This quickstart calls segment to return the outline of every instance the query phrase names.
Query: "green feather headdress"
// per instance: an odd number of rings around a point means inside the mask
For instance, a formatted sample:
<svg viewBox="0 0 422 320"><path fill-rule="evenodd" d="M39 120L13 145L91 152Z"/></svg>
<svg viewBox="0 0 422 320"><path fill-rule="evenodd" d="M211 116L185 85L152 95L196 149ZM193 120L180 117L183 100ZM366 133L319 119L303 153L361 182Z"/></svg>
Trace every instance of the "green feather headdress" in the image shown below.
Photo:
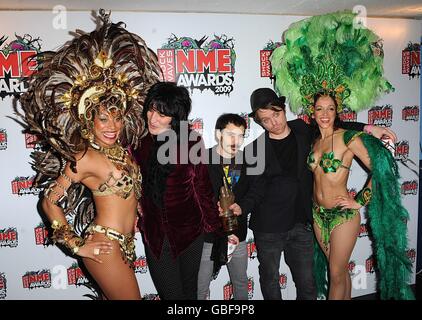
<svg viewBox="0 0 422 320"><path fill-rule="evenodd" d="M286 96L292 111L297 114L305 110L308 114L312 112L313 96L318 93L330 94L335 97L339 106L339 113L345 107L354 111L359 111L370 107L380 95L394 90L393 86L383 77L383 52L381 40L374 32L359 25L354 20L356 16L353 12L344 11L308 18L292 24L284 35L284 44L275 49L271 57L272 71L275 78L275 90L281 95Z"/></svg>

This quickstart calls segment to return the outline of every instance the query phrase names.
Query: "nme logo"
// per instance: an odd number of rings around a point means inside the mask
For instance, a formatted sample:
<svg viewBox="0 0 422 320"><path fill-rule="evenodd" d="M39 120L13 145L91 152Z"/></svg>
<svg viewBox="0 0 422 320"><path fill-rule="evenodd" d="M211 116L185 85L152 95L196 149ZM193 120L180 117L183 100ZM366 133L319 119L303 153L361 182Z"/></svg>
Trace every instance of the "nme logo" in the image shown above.
<svg viewBox="0 0 422 320"><path fill-rule="evenodd" d="M4 273L0 273L0 299L5 299L7 295L7 281Z"/></svg>
<svg viewBox="0 0 422 320"><path fill-rule="evenodd" d="M353 260L349 262L348 267L349 274L352 276L354 275L355 271L356 264L354 260Z"/></svg>
<svg viewBox="0 0 422 320"><path fill-rule="evenodd" d="M420 44L416 43L409 42L408 46L402 51L402 74L407 74L410 80L416 77L419 78L420 76Z"/></svg>
<svg viewBox="0 0 422 320"><path fill-rule="evenodd" d="M353 111L346 108L344 108L342 112L339 115L340 120L344 122L356 122L357 120L357 113Z"/></svg>
<svg viewBox="0 0 422 320"><path fill-rule="evenodd" d="M299 114L298 114L297 118L300 119L302 119L305 123L309 124L311 123L311 119L308 114L307 114L303 112Z"/></svg>
<svg viewBox="0 0 422 320"><path fill-rule="evenodd" d="M157 50L158 61L162 70L165 80L178 83L177 85L202 91L206 89L213 91L215 95L228 94L233 91L233 87L236 55L234 49L234 39L226 37L226 35L216 36L211 40L206 42L209 37L205 36L198 40L188 37L178 37L173 34L168 40L168 43L162 46L162 48Z"/></svg>
<svg viewBox="0 0 422 320"><path fill-rule="evenodd" d="M402 183L401 188L401 194L404 195L417 195L418 189L418 182L417 180L414 180L410 181L406 181Z"/></svg>
<svg viewBox="0 0 422 320"><path fill-rule="evenodd" d="M32 289L39 288L50 288L51 286L51 274L49 270L45 269L38 271L32 271L25 273L26 274L22 277L23 287L24 288Z"/></svg>
<svg viewBox="0 0 422 320"><path fill-rule="evenodd" d="M16 228L11 227L11 228L4 229L0 229L0 247L9 247L14 248L18 246L18 233Z"/></svg>
<svg viewBox="0 0 422 320"><path fill-rule="evenodd" d="M146 258L145 256L140 256L134 263L134 269L135 273L139 273L143 274L147 272L148 268Z"/></svg>
<svg viewBox="0 0 422 320"><path fill-rule="evenodd" d="M33 134L25 133L25 144L27 149L31 148L34 149L39 149L40 147L39 143L40 139L39 136Z"/></svg>
<svg viewBox="0 0 422 320"><path fill-rule="evenodd" d="M286 289L287 285L287 275L285 274L280 274L279 277L279 284L281 289Z"/></svg>
<svg viewBox="0 0 422 320"><path fill-rule="evenodd" d="M0 150L6 150L7 148L7 133L6 129L0 128Z"/></svg>
<svg viewBox="0 0 422 320"><path fill-rule="evenodd" d="M350 197L354 198L355 197L357 193L356 188L350 188L349 190L348 188L348 193Z"/></svg>
<svg viewBox="0 0 422 320"><path fill-rule="evenodd" d="M67 269L67 274L68 284L78 286L83 285L89 283L88 279L86 277L81 269L76 262L71 267Z"/></svg>
<svg viewBox="0 0 422 320"><path fill-rule="evenodd" d="M416 250L414 249L410 249L406 251L406 254L412 264L414 264L416 260Z"/></svg>
<svg viewBox="0 0 422 320"><path fill-rule="evenodd" d="M395 148L394 156L397 161L406 161L408 160L409 152L409 143L407 140L403 140L396 143Z"/></svg>
<svg viewBox="0 0 422 320"><path fill-rule="evenodd" d="M234 299L233 292L233 286L231 282L229 281L223 288L223 299L226 300L232 300ZM254 292L254 282L253 277L248 277L248 298L249 300L253 298Z"/></svg>
<svg viewBox="0 0 422 320"><path fill-rule="evenodd" d="M33 188L32 186L34 177L17 177L11 182L12 190L12 194L22 195L26 195L30 194L37 195L41 192L41 188Z"/></svg>
<svg viewBox="0 0 422 320"><path fill-rule="evenodd" d="M202 135L203 131L203 119L201 118L195 118L193 119L189 119L189 126L191 130L193 130Z"/></svg>
<svg viewBox="0 0 422 320"><path fill-rule="evenodd" d="M405 106L402 110L402 120L407 121L415 121L415 122L419 121L419 106L415 106Z"/></svg>
<svg viewBox="0 0 422 320"><path fill-rule="evenodd" d="M16 35L16 39L5 45L0 50L0 96L2 99L7 96L17 96L26 90L27 84L25 80L35 72L38 68L38 61L34 58L41 48L39 38L34 39L29 34L25 34L23 37ZM0 38L0 47L4 44L8 38L4 36Z"/></svg>
<svg viewBox="0 0 422 320"><path fill-rule="evenodd" d="M371 124L379 126L390 127L392 124L393 115L393 111L392 107L389 103L388 105L378 106L372 107L374 108L369 109L368 114L368 124Z"/></svg>
<svg viewBox="0 0 422 320"><path fill-rule="evenodd" d="M247 251L249 259L255 259L257 256L256 246L253 238L249 238L247 241Z"/></svg>
<svg viewBox="0 0 422 320"><path fill-rule="evenodd" d="M248 114L248 113L243 112L239 114L245 121L246 122L246 126L244 136L244 138L248 138L249 136L250 128L250 124L251 120Z"/></svg>
<svg viewBox="0 0 422 320"><path fill-rule="evenodd" d="M359 238L366 237L367 237L369 233L368 232L368 224L366 223L361 223L360 226L359 234L358 236Z"/></svg>
<svg viewBox="0 0 422 320"><path fill-rule="evenodd" d="M373 257L374 256L371 256L367 259L366 259L365 263L365 267L366 273L371 273L371 274L375 272L375 261Z"/></svg>

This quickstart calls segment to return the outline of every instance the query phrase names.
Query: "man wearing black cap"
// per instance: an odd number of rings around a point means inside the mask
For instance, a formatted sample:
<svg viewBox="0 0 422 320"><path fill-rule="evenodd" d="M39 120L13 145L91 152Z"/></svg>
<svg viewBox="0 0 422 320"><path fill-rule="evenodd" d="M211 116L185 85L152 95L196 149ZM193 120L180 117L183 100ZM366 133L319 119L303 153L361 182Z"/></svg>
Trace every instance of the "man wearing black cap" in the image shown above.
<svg viewBox="0 0 422 320"><path fill-rule="evenodd" d="M277 300L281 299L279 280L279 272L281 253L284 252L285 261L290 268L297 291L297 299L313 299L317 297L312 268L313 264L313 241L311 201L312 197L312 172L306 168L306 159L310 151L313 135L311 128L301 119L287 121L285 110L285 96L278 97L272 89L266 88L259 88L253 92L250 99L252 111L249 116L265 129L264 134L246 147L257 151L257 145L265 136L265 170L263 174L266 181L264 196L260 204L255 206L252 211L249 228L253 230L259 264L260 284L264 299ZM395 137L394 133L388 129L371 126L371 131L375 136L380 137L384 134ZM341 123L342 128L362 131L366 125L359 123Z"/></svg>

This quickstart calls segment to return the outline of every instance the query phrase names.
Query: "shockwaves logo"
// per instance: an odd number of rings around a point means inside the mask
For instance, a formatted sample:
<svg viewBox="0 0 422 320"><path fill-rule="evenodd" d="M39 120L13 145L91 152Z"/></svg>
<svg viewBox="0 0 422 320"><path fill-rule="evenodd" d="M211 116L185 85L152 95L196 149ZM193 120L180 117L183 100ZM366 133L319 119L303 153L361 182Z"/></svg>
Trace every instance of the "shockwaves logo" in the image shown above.
<svg viewBox="0 0 422 320"><path fill-rule="evenodd" d="M402 110L402 120L407 121L419 121L419 106L415 105L416 106L405 106Z"/></svg>
<svg viewBox="0 0 422 320"><path fill-rule="evenodd" d="M194 119L189 119L189 126L191 130L193 130L202 135L203 131L203 119L201 118L192 118Z"/></svg>
<svg viewBox="0 0 422 320"><path fill-rule="evenodd" d="M271 39L260 52L260 76L263 77L267 77L271 79L272 80L273 78L272 73L272 69L270 59L270 57L272 53L276 48L281 46L283 44L280 42L273 42Z"/></svg>
<svg viewBox="0 0 422 320"><path fill-rule="evenodd" d="M234 49L234 38L229 38L225 35L217 36L215 34L213 39L206 43L208 37L204 36L200 40L196 40L189 37L178 37L172 34L167 43L157 50L158 60L164 75L166 81L176 82L179 85L190 89L209 90L213 91L215 95L228 94L233 91L233 87L236 55Z"/></svg>
<svg viewBox="0 0 422 320"><path fill-rule="evenodd" d="M360 226L359 233L358 237L360 238L364 237L368 237L369 233L369 228L368 223L361 223Z"/></svg>
<svg viewBox="0 0 422 320"><path fill-rule="evenodd" d="M27 133L25 133L25 144L27 149L39 149L40 147L39 140L40 142L40 137L36 135Z"/></svg>
<svg viewBox="0 0 422 320"><path fill-rule="evenodd" d="M51 286L51 275L50 270L44 269L43 270L37 271L32 271L25 273L26 274L22 277L23 287L24 288L32 289L39 288L50 288Z"/></svg>
<svg viewBox="0 0 422 320"><path fill-rule="evenodd" d="M34 177L17 177L11 182L12 190L12 194L22 195L26 195L30 194L37 195L41 192L41 188L33 188L32 186Z"/></svg>
<svg viewBox="0 0 422 320"><path fill-rule="evenodd" d="M374 256L370 256L370 257L366 259L365 263L365 267L366 273L371 273L371 274L375 272L375 261L373 257Z"/></svg>
<svg viewBox="0 0 422 320"><path fill-rule="evenodd" d="M409 260L412 264L414 264L416 260L416 249L410 249L406 251L406 254Z"/></svg>
<svg viewBox="0 0 422 320"><path fill-rule="evenodd" d="M7 283L6 278L4 273L0 273L0 299L5 299L7 295Z"/></svg>
<svg viewBox="0 0 422 320"><path fill-rule="evenodd" d="M16 228L10 227L11 228L0 229L0 247L9 247L13 248L18 246L18 233Z"/></svg>
<svg viewBox="0 0 422 320"><path fill-rule="evenodd" d="M279 284L281 289L286 289L287 287L287 275L283 273L279 275Z"/></svg>
<svg viewBox="0 0 422 320"><path fill-rule="evenodd" d="M7 134L6 129L0 128L0 150L6 150L7 148Z"/></svg>
<svg viewBox="0 0 422 320"><path fill-rule="evenodd" d="M52 245L52 243L49 237L48 231L44 224L45 223L40 222L34 229L35 239L35 243L36 245L40 245L47 246Z"/></svg>
<svg viewBox="0 0 422 320"><path fill-rule="evenodd" d="M40 52L41 47L39 38L33 39L31 35L26 34L22 37L15 34L16 39L5 45L0 50L0 96L2 99L7 96L14 96L18 97L21 93L25 91L27 87L27 83L25 80L37 70L38 66L37 60L33 58L36 54ZM0 48L5 43L8 38L4 36L0 38Z"/></svg>
<svg viewBox="0 0 422 320"><path fill-rule="evenodd" d="M231 282L230 281L226 283L223 288L223 299L226 300L232 300L234 299L233 292L233 286ZM250 301L253 297L254 291L254 282L253 277L248 277L248 298Z"/></svg>
<svg viewBox="0 0 422 320"><path fill-rule="evenodd" d="M140 256L136 261L135 259L134 265L134 269L135 273L139 273L143 274L147 272L148 268L146 258L145 256Z"/></svg>
<svg viewBox="0 0 422 320"><path fill-rule="evenodd" d="M401 188L401 194L404 195L417 195L418 189L418 182L417 180L414 180L410 181L406 181L402 183Z"/></svg>
<svg viewBox="0 0 422 320"><path fill-rule="evenodd" d="M256 246L253 238L249 238L247 241L247 251L249 259L252 260L256 258L257 256Z"/></svg>
<svg viewBox="0 0 422 320"><path fill-rule="evenodd" d="M357 113L347 108L344 108L342 112L338 114L341 121L348 122L356 122L357 120Z"/></svg>
<svg viewBox="0 0 422 320"><path fill-rule="evenodd" d="M77 263L73 263L70 268L67 269L67 273L68 285L73 285L78 286L87 284L89 281Z"/></svg>
<svg viewBox="0 0 422 320"><path fill-rule="evenodd" d="M420 44L416 43L409 42L408 46L402 51L402 74L407 74L410 80L416 77L419 78L420 76Z"/></svg>
<svg viewBox="0 0 422 320"><path fill-rule="evenodd" d="M246 122L246 126L244 136L244 138L248 138L249 136L250 130L250 126L251 120L248 114L249 113L243 112L239 114L245 121Z"/></svg>
<svg viewBox="0 0 422 320"><path fill-rule="evenodd" d="M408 160L409 152L409 143L407 140L403 140L396 143L395 147L394 156L397 162L398 161L406 161Z"/></svg>
<svg viewBox="0 0 422 320"><path fill-rule="evenodd" d="M354 260L350 261L348 265L348 269L350 276L353 276L355 272L355 270L356 264Z"/></svg>
<svg viewBox="0 0 422 320"><path fill-rule="evenodd" d="M389 104L381 106L376 106L368 110L368 124L371 124L380 126L389 127L392 125L393 111L392 106Z"/></svg>

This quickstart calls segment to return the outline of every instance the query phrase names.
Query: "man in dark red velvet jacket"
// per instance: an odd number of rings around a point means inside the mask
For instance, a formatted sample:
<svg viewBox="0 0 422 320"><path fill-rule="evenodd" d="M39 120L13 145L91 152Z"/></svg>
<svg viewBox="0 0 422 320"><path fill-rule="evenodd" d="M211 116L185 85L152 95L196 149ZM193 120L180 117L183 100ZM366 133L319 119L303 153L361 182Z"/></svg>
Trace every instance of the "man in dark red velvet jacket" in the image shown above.
<svg viewBox="0 0 422 320"><path fill-rule="evenodd" d="M142 210L138 225L143 235L146 256L153 282L161 299L197 299L197 282L203 244L203 233L217 231L220 227L220 222L207 167L203 160L204 146L200 135L189 141L188 136L192 132L188 130L187 121L191 106L188 90L173 83L160 82L152 86L145 100L143 115L150 133L141 140L141 146L132 152L140 166L143 179L142 186L143 190L140 202Z"/></svg>

